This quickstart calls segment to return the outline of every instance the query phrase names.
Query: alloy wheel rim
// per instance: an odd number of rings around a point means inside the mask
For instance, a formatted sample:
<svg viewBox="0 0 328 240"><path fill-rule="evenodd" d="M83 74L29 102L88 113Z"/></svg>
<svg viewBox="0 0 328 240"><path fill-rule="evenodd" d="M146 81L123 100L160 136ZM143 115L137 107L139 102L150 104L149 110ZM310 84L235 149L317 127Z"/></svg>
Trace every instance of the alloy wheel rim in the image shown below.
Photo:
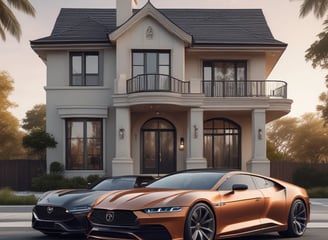
<svg viewBox="0 0 328 240"><path fill-rule="evenodd" d="M292 221L293 227L295 231L298 235L302 235L304 232L306 228L306 223L307 219L306 214L307 216L306 209L303 202L297 202L293 212Z"/></svg>
<svg viewBox="0 0 328 240"><path fill-rule="evenodd" d="M213 239L215 226L214 225L215 223L213 214L207 207L203 206L200 206L194 210L191 217L190 231L191 231L192 240L209 240Z"/></svg>

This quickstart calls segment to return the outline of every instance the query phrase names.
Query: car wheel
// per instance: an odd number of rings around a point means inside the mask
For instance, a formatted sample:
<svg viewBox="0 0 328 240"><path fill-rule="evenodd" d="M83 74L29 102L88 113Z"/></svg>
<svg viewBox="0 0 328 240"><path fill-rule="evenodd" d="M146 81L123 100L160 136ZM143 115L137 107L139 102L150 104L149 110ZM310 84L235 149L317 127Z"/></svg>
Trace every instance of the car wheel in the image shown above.
<svg viewBox="0 0 328 240"><path fill-rule="evenodd" d="M294 237L299 237L303 235L306 229L307 223L307 210L305 205L303 201L298 199L294 201L291 207L288 220L288 227L287 231L279 232L279 234L283 236Z"/></svg>
<svg viewBox="0 0 328 240"><path fill-rule="evenodd" d="M210 240L214 240L215 238L216 224L215 217L211 208L207 205L203 203L198 203L191 208L187 216L185 224L184 239L187 240L201 240L205 239Z"/></svg>

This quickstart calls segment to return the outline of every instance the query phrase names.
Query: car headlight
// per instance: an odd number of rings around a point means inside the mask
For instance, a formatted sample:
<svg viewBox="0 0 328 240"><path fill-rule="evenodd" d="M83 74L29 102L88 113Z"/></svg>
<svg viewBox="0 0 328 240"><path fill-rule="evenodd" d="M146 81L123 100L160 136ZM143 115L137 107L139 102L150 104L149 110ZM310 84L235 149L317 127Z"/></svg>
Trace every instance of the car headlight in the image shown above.
<svg viewBox="0 0 328 240"><path fill-rule="evenodd" d="M73 207L69 209L66 210L66 213L79 214L84 213L88 213L91 209L91 207L89 206L76 206L78 207Z"/></svg>
<svg viewBox="0 0 328 240"><path fill-rule="evenodd" d="M181 211L182 208L180 207L174 206L176 207L166 207L152 208L148 208L143 210L144 212L148 214L157 213L168 213L177 212Z"/></svg>

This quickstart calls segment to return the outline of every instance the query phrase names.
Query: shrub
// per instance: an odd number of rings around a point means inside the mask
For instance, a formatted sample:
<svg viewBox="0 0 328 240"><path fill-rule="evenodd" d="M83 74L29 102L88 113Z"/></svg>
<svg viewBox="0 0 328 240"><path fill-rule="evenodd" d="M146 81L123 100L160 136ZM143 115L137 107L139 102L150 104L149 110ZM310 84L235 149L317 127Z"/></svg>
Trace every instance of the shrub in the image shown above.
<svg viewBox="0 0 328 240"><path fill-rule="evenodd" d="M60 175L55 175L51 174L49 175L48 175L32 178L32 184L31 189L34 191L38 191L43 192L51 190L61 189L62 187L66 185L65 183L65 179L64 177Z"/></svg>
<svg viewBox="0 0 328 240"><path fill-rule="evenodd" d="M328 174L325 172L319 171L315 169L310 167L305 166L300 168L299 168L294 172L293 177L293 183L308 189L315 187L319 187L326 186L328 185Z"/></svg>
<svg viewBox="0 0 328 240"><path fill-rule="evenodd" d="M51 190L62 189L81 189L89 187L89 183L93 184L94 183L98 181L101 177L97 175L90 175L86 178L80 177L80 176L69 178L65 178L64 176L60 175L53 174L49 174L47 175L33 178L32 181L32 185L31 190L39 192L43 192Z"/></svg>
<svg viewBox="0 0 328 240"><path fill-rule="evenodd" d="M97 182L103 178L98 175L88 175L86 180L87 180L88 185L92 185L96 183Z"/></svg>
<svg viewBox="0 0 328 240"><path fill-rule="evenodd" d="M59 162L52 162L50 165L50 174L57 175L63 175L64 172L64 168L63 164L62 164Z"/></svg>
<svg viewBox="0 0 328 240"><path fill-rule="evenodd" d="M0 205L32 205L36 204L37 199L36 198L34 195L22 196L16 196L13 191L9 188L2 188L4 189L0 189Z"/></svg>
<svg viewBox="0 0 328 240"><path fill-rule="evenodd" d="M65 188L76 188L78 189L83 188L87 188L87 180L85 178L81 177L71 177L73 178L66 179L66 184L67 184Z"/></svg>
<svg viewBox="0 0 328 240"><path fill-rule="evenodd" d="M307 190L310 197L311 198L328 198L328 187L314 187L316 188L312 188Z"/></svg>

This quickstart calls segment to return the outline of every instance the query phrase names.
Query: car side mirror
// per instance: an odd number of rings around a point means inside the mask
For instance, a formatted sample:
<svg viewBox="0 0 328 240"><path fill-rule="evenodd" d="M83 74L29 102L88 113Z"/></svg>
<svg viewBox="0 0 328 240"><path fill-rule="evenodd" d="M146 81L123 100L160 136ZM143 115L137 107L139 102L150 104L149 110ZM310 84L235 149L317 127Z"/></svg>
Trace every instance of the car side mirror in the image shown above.
<svg viewBox="0 0 328 240"><path fill-rule="evenodd" d="M243 191L248 189L248 185L244 184L233 184L232 189L232 191L239 191L237 190L242 191Z"/></svg>

